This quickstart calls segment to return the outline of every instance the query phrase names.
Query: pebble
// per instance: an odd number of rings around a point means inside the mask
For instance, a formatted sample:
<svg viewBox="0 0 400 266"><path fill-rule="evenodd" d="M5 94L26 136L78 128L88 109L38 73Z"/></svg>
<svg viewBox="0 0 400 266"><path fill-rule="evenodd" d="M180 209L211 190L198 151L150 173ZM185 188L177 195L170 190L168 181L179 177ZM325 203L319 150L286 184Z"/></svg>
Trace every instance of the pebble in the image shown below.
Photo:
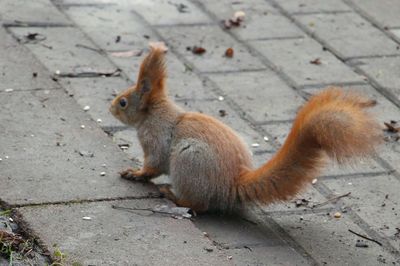
<svg viewBox="0 0 400 266"><path fill-rule="evenodd" d="M233 257L231 256L227 256L228 260L232 260Z"/></svg>
<svg viewBox="0 0 400 266"><path fill-rule="evenodd" d="M264 141L268 142L269 140L270 139L266 136L263 137Z"/></svg>
<svg viewBox="0 0 400 266"><path fill-rule="evenodd" d="M98 123L102 123L102 118L101 120L100 118L96 120Z"/></svg>
<svg viewBox="0 0 400 266"><path fill-rule="evenodd" d="M257 143L254 143L250 145L253 147L259 147L261 145Z"/></svg>
<svg viewBox="0 0 400 266"><path fill-rule="evenodd" d="M106 172L102 172L101 171L100 176L105 176L106 174Z"/></svg>
<svg viewBox="0 0 400 266"><path fill-rule="evenodd" d="M317 179L313 179L312 182L312 184L316 184L318 180Z"/></svg>
<svg viewBox="0 0 400 266"><path fill-rule="evenodd" d="M90 106L86 105L87 106L84 106L83 110L86 111L90 110Z"/></svg>
<svg viewBox="0 0 400 266"><path fill-rule="evenodd" d="M6 154L5 159L9 159L9 155L8 157Z"/></svg>
<svg viewBox="0 0 400 266"><path fill-rule="evenodd" d="M342 216L343 215L339 212L336 212L334 215L335 218L341 218Z"/></svg>
<svg viewBox="0 0 400 266"><path fill-rule="evenodd" d="M56 75L60 75L61 74L60 70L56 70L55 73Z"/></svg>
<svg viewBox="0 0 400 266"><path fill-rule="evenodd" d="M85 125L81 125L80 128L83 129L85 128Z"/></svg>
<svg viewBox="0 0 400 266"><path fill-rule="evenodd" d="M106 167L106 164L102 164L102 167Z"/></svg>
<svg viewBox="0 0 400 266"><path fill-rule="evenodd" d="M223 101L224 99L224 97L223 96L219 96L218 99L219 101Z"/></svg>
<svg viewBox="0 0 400 266"><path fill-rule="evenodd" d="M10 88L6 89L5 88L5 92L13 92L14 90Z"/></svg>
<svg viewBox="0 0 400 266"><path fill-rule="evenodd" d="M92 218L88 216L86 216L81 218L84 220L92 220Z"/></svg>

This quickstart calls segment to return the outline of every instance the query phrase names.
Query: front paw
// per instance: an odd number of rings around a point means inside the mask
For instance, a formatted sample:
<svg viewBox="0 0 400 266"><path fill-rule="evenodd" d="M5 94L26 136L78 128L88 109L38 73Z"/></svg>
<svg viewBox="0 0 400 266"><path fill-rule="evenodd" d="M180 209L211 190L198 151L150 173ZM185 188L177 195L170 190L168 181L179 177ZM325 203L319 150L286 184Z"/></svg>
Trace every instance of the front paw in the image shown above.
<svg viewBox="0 0 400 266"><path fill-rule="evenodd" d="M120 172L119 173L121 177L122 178L133 181L142 182L147 182L148 180L148 179L147 175L142 172L141 170L130 168Z"/></svg>

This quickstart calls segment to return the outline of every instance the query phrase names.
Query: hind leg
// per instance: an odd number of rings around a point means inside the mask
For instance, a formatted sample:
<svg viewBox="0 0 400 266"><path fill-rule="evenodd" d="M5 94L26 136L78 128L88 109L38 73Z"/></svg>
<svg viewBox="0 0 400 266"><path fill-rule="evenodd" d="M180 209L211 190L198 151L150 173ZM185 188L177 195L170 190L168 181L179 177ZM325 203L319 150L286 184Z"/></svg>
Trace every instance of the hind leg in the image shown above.
<svg viewBox="0 0 400 266"><path fill-rule="evenodd" d="M176 195L172 192L169 186L164 185L159 187L160 192L162 193L164 197L174 202L177 206L182 207L190 208L192 210L198 213L205 212L207 211L207 207L205 205L197 204L193 204L189 201L181 198L182 199L178 199Z"/></svg>

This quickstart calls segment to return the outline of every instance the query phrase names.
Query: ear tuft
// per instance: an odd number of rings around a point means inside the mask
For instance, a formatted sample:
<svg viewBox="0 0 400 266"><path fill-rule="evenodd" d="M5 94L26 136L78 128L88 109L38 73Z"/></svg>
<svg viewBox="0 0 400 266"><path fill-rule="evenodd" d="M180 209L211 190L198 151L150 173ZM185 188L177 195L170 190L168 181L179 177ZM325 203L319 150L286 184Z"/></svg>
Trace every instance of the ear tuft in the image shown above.
<svg viewBox="0 0 400 266"><path fill-rule="evenodd" d="M137 84L144 88L140 88L141 91L145 92L157 90L162 90L164 87L164 81L166 77L165 58L164 53L165 55L166 48L158 45L153 45L148 55L144 59L141 65Z"/></svg>

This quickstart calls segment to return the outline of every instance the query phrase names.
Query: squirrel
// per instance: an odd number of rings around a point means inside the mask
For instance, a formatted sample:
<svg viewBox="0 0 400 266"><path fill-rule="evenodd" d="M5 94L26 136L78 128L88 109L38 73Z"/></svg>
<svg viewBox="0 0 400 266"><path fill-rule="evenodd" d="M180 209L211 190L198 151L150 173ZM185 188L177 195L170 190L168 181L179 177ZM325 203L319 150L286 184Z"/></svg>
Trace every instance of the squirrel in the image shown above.
<svg viewBox="0 0 400 266"><path fill-rule="evenodd" d="M345 91L336 87L330 87L315 95L299 110L287 139L273 157L258 169L253 169L251 153L244 141L229 127L213 117L195 112L186 112L169 99L166 92L166 84L165 50L159 47L153 47L141 63L137 84L118 94L111 104L110 111L120 121L137 129L137 134L144 152L144 162L141 170L130 169L120 172L121 177L137 181L147 181L162 174L170 175L173 191L167 186L161 187L161 192L179 206L190 208L198 213L212 210L229 211L241 204L252 202L267 204L289 200L303 190L321 171L326 164L328 156L339 163L353 162L358 158L365 157L374 154L377 146L381 140L381 131L378 124L365 109L374 105L374 102L354 92Z"/></svg>

